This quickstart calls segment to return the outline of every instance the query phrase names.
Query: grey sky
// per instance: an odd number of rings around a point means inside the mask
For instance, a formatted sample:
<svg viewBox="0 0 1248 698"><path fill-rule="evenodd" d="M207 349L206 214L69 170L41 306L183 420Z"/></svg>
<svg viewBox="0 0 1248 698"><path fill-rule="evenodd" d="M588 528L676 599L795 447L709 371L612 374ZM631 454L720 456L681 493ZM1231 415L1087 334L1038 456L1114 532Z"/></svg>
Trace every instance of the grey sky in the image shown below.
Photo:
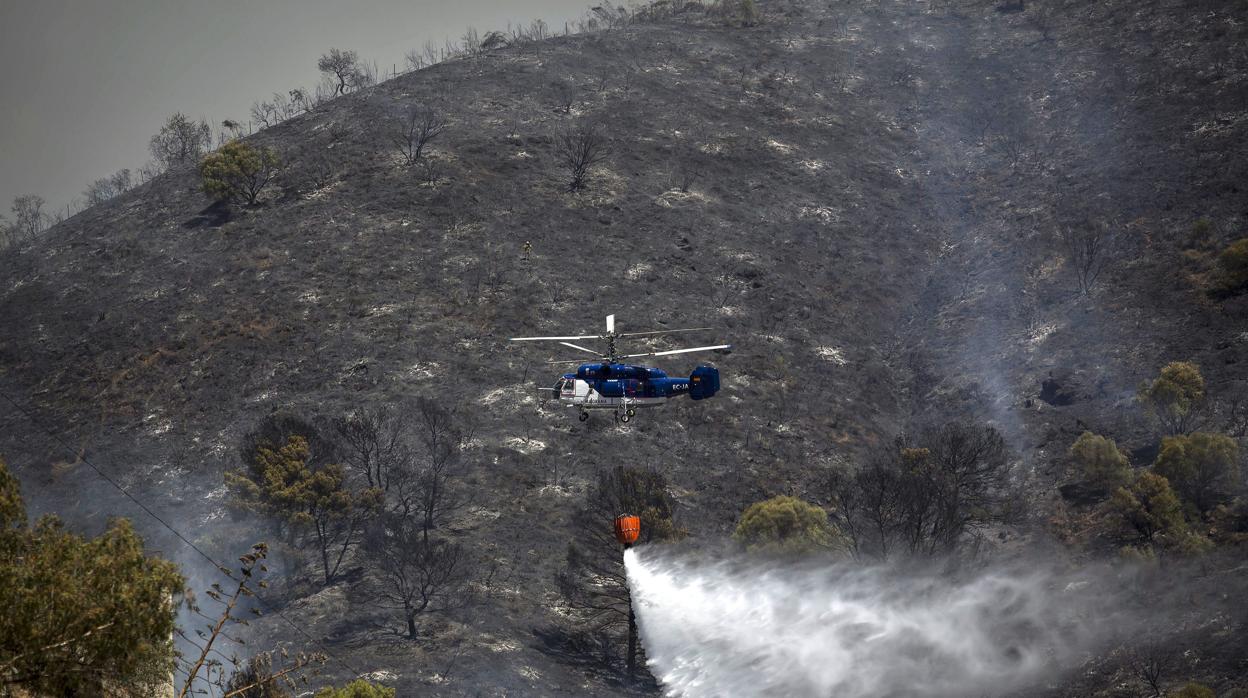
<svg viewBox="0 0 1248 698"><path fill-rule="evenodd" d="M298 86L313 88L318 80L316 58L330 46L355 50L387 71L411 49L461 35L469 24L485 31L542 17L554 28L580 15L593 3L587 0L59 0L0 0L0 133L0 212L7 216L14 195L37 193L61 209L92 180L124 167L136 168L148 160L147 141L168 114L178 111L217 122L229 118L246 120L252 102Z"/></svg>

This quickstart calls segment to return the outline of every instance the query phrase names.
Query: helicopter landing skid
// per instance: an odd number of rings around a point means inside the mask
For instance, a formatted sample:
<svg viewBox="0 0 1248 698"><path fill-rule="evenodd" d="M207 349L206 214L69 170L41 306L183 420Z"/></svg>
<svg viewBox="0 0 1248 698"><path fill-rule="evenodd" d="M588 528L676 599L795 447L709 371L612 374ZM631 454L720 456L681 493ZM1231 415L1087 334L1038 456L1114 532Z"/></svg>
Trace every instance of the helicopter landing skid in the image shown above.
<svg viewBox="0 0 1248 698"><path fill-rule="evenodd" d="M627 423L635 417L637 412L635 407L631 406L627 406L622 410L618 408L612 411L617 422L623 423ZM589 411L584 408L580 408L578 417L579 421L584 422L589 419Z"/></svg>

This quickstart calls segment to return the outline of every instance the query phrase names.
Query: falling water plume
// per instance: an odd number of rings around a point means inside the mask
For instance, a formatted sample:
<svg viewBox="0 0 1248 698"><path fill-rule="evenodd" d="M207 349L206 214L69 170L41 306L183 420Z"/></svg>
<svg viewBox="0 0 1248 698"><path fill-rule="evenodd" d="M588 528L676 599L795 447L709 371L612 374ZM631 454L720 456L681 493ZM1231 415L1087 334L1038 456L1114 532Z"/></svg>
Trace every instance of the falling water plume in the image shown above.
<svg viewBox="0 0 1248 698"><path fill-rule="evenodd" d="M1033 568L997 568L959 575L839 562L807 565L741 560L697 561L642 548L626 551L625 564L648 664L669 695L690 697L729 696L837 696L841 698L996 695L1048 678L1076 664L1101 641L1113 603L1113 591L1093 578L1076 580Z"/></svg>

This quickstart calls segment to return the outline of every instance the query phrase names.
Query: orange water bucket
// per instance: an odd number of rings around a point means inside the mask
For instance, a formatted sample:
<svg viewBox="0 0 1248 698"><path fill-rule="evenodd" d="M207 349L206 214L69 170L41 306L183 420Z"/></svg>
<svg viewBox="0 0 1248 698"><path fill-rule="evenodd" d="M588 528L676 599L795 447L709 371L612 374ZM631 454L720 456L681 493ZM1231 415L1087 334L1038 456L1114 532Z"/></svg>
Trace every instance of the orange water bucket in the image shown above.
<svg viewBox="0 0 1248 698"><path fill-rule="evenodd" d="M630 546L638 540L640 532L640 521L639 517L628 514L622 514L615 519L614 526L614 532L618 542L622 545L626 547Z"/></svg>

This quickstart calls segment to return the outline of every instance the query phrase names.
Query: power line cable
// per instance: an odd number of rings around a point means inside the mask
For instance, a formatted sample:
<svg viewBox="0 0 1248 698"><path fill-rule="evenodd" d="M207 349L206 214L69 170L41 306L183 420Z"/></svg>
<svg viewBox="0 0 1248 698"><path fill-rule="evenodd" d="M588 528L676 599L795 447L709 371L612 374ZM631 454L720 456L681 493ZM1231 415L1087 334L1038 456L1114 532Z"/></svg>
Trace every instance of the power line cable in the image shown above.
<svg viewBox="0 0 1248 698"><path fill-rule="evenodd" d="M228 569L206 553L151 509L93 463L83 454L78 455L78 460L85 464L100 477L111 485L143 511L158 522L191 549L210 563L220 572ZM355 669L344 660L331 652L299 625L285 616L281 611L271 608L256 591L249 588L261 609L265 612L279 617L317 647L327 656L349 671L356 678L363 678L362 673ZM75 453L67 442L37 419L34 415L5 392L0 391L0 395L29 421L68 453Z"/></svg>

